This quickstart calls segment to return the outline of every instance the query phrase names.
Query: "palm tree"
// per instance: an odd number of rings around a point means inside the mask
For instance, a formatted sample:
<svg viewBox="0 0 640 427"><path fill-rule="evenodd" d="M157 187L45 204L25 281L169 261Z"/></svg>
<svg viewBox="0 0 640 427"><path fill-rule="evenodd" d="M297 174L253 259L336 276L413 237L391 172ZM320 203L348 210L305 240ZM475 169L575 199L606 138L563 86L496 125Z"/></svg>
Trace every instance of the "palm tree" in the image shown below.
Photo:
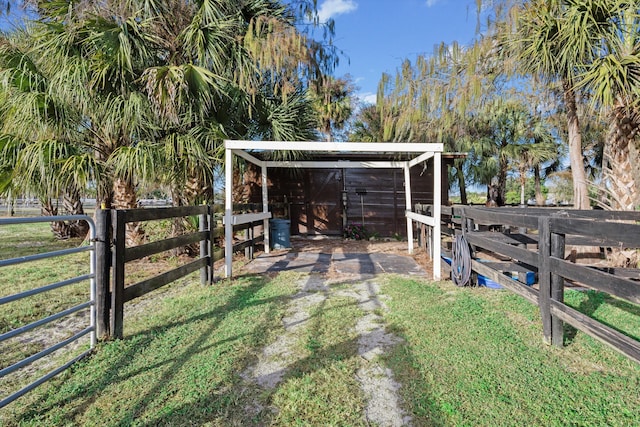
<svg viewBox="0 0 640 427"><path fill-rule="evenodd" d="M575 23L572 30L575 35L571 37L565 30L563 41L568 49L571 44L583 49L588 53L576 67L580 71L578 85L585 88L591 95L593 100L592 105L596 107L601 106L610 124L603 151L603 189L610 208L632 210L640 207L640 150L636 137L640 128L640 15L637 3L620 0L596 1L579 0L571 3L567 8L567 14Z"/></svg>
<svg viewBox="0 0 640 427"><path fill-rule="evenodd" d="M526 138L520 144L513 144L509 146L509 155L512 164L516 167L519 177L521 190L520 195L520 204L525 206L525 189L527 178L527 173L534 169L536 170L535 177L536 203L542 205L542 199L539 167L541 163L551 160L557 157L556 147L551 138L550 134L539 128L537 134L530 140Z"/></svg>
<svg viewBox="0 0 640 427"><path fill-rule="evenodd" d="M78 155L79 146L74 145L64 132L52 125L51 118L61 113L55 95L49 96L50 87L47 77L34 61L21 50L20 44L25 42L24 33L17 31L12 40L6 38L0 46L0 73L3 77L1 90L3 102L1 112L4 124L1 129L3 141L6 145L2 151L2 157L5 164L10 164L11 168L5 176L12 186L5 186L3 192L19 189L24 192L36 194L41 201L42 213L46 215L56 215L58 211L57 203L51 201L62 197L63 207L67 214L84 214L81 199L81 185L75 177L65 173L64 163ZM89 228L85 222L74 221L70 223L57 221L52 223L53 233L59 238L83 237Z"/></svg>
<svg viewBox="0 0 640 427"><path fill-rule="evenodd" d="M187 143L190 158L198 157L199 172L191 165L189 174L200 177L210 175L211 161L216 161L222 139L229 136L245 136L257 128L256 122L271 121L274 138L288 138L301 135L290 129L301 124L299 110L303 82L300 76L315 74L333 59L328 49L315 43L297 30L295 12L276 1L259 0L243 2L206 0L194 3L175 2L108 2L99 6L89 2L80 2L70 8L60 3L42 3L39 8L44 20L30 33L33 55L44 61L52 83L57 86L61 100L80 112L66 129L82 129L84 145L92 150L107 175L99 189L99 200L117 207L134 207L136 181L143 178L125 170L136 161L130 157L146 148L173 145L175 154ZM213 140L218 143L198 148L195 144ZM158 157L147 156L144 160L148 170L149 161ZM57 119L69 119L65 114ZM207 153L206 162L201 153Z"/></svg>
<svg viewBox="0 0 640 427"><path fill-rule="evenodd" d="M578 34L572 34L572 25L576 24L568 13L567 4L572 3L564 0L531 0L514 7L515 26L508 25L504 26L504 44L507 48L506 57L510 56L516 61L516 66L521 72L541 78L550 84L555 81L559 81L562 88L567 123L569 154L574 190L574 207L578 209L586 209L590 207L582 150L582 141L576 96L576 84L578 77L577 64L584 63L588 54L578 38Z"/></svg>
<svg viewBox="0 0 640 427"><path fill-rule="evenodd" d="M375 105L368 105L361 108L356 115L355 120L348 134L348 140L354 142L384 142L384 138L381 120L380 119L380 113Z"/></svg>
<svg viewBox="0 0 640 427"><path fill-rule="evenodd" d="M312 88L314 103L318 118L318 128L325 136L327 141L332 141L334 138L333 131L342 129L351 115L353 110L352 103L352 94L354 89L349 76L343 78L335 78L329 77Z"/></svg>

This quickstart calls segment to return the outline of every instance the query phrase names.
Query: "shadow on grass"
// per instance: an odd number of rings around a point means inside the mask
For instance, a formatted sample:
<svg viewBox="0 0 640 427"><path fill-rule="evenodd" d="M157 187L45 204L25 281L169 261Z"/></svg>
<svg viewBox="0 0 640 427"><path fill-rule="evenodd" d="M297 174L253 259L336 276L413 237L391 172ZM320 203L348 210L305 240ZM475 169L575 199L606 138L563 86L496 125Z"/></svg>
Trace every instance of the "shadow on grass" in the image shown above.
<svg viewBox="0 0 640 427"><path fill-rule="evenodd" d="M258 299L255 294L269 281L253 276L249 284L235 290L226 303L200 314L178 321L147 329L126 338L122 342L108 343L117 354L101 373L74 376L71 380L76 382L70 391L56 390L54 384L41 401L30 404L19 416L17 422L21 424L46 419L47 412L60 406L66 420L79 420L92 409L98 399L109 399L104 390L114 387L132 387L125 384L129 379L155 369L165 367L155 382L138 395L134 395L133 402L114 402L114 406L127 406L125 411L105 415L104 425L130 426L140 415L147 413L147 421L137 420L138 425L195 425L223 420L228 425L269 425L273 418L271 411L262 405L271 401L282 385L289 379L300 378L343 361L359 357L359 341L363 336L344 340L326 347L310 349L312 354L289 365L284 372L278 373L283 379L275 389L266 390L245 381L240 374L251 365L250 352L245 355L233 356L240 366L235 366L219 378L212 377L210 387L183 403L172 401L175 405L162 405L163 395L180 393L175 386L176 378L185 365L192 362L213 348L246 337L259 348L266 344L265 326L256 323L249 333L229 337L203 345L220 327L220 323L234 311L257 305L271 304L265 318L272 318L285 302L290 300L290 295ZM436 402L430 395L423 377L413 371L418 363L409 346L400 345L390 350L392 354L385 361L401 360L387 365L396 372L396 379L405 384L402 389L413 416L419 416L421 420L429 420L429 424L440 425L444 423ZM152 347L157 336L174 328L184 327L194 322L207 322L206 327L184 347L177 345L167 359L127 372L142 349ZM325 311L359 303L320 308ZM151 415L149 408L159 404L158 412ZM330 285L353 284L354 280ZM320 312L309 315L309 319L317 317ZM81 372L86 366L79 365L76 369ZM125 345L134 340L136 345ZM229 363L221 357L221 363ZM315 333L312 329L310 337Z"/></svg>
<svg viewBox="0 0 640 427"><path fill-rule="evenodd" d="M242 338L247 335L255 335L259 341L264 332L258 327L254 328L254 333L235 336L201 347L206 338L218 328L221 321L235 310L244 309L251 306L281 302L288 298L282 297L267 298L251 301L259 290L269 282L255 277L250 284L236 290L225 304L204 313L177 322L169 323L142 331L119 342L107 343L106 346L121 346L118 356L109 361L108 367L97 377L88 375L79 381L70 393L62 393L54 387L50 388L43 400L29 404L19 415L16 422L23 423L44 418L48 412L57 407L70 407L64 418L70 420L76 419L86 412L99 398L107 398L103 393L105 389L119 383L124 383L131 378L162 366L166 366L165 371L153 386L136 400L115 425L128 425L152 403L157 395L169 386L181 367L207 350L225 343ZM210 322L209 326L194 339L192 344L184 348L176 347L175 356L152 365L122 375L133 362L142 349L149 347L160 333L198 321ZM80 371L85 367L78 365L75 370ZM135 341L135 345L125 345L131 341ZM104 347L101 351L108 351ZM270 310L276 310L275 306ZM75 405L76 400L79 404Z"/></svg>
<svg viewBox="0 0 640 427"><path fill-rule="evenodd" d="M606 293L589 290L585 292L587 298L582 300L576 308L576 310L592 318L596 311L604 304L610 305L626 312L631 316L640 316L640 306L633 304L617 298L612 297ZM563 326L564 332L564 341L565 345L569 345L574 341L578 331L579 330L565 322ZM605 320L601 319L597 319L600 323L632 338L636 340L640 340L640 336L633 335L628 332Z"/></svg>
<svg viewBox="0 0 640 427"><path fill-rule="evenodd" d="M375 330L338 341L332 345L322 346L324 339L321 331L325 328L321 319L327 312L369 302L377 298L371 294L369 300L362 299L351 304L338 304L327 307L327 300L322 301L304 321L314 321L299 337L310 354L293 362L278 370L266 373L248 382L238 374L229 388L229 392L223 395L212 392L199 397L196 401L181 406L171 413L161 415L144 424L149 427L159 425L190 425L213 420L205 417L185 419L185 414L192 414L198 412L199 408L211 407L212 402L223 400L234 402L229 408L230 412L225 420L226 425L287 425L291 420L286 417L296 413L294 408L282 408L286 413L277 414L270 409L275 403L276 396L283 392L292 399L291 406L305 406L305 394L309 390L291 391L283 391L292 385L292 380L310 378L315 372L330 371L334 367L352 365L353 372L348 374L349 381L357 381L356 370L365 363L362 352L371 348L363 348L362 342L369 342L379 340L379 331ZM430 404L426 410L414 407L412 403L402 406L406 413L418 410L422 420L429 419L429 425L443 425L444 421L435 402L425 387L423 379L415 377L413 372L398 370L412 387L405 395L411 399L429 400ZM345 406L354 405L354 400L359 402L349 415L359 417L357 421L342 419L342 425L367 425L368 421L361 415L366 411L360 401L353 397L362 393L357 384L355 389L349 388L349 398L342 399L339 394L329 396L337 401L324 402L333 414L326 413L327 424L333 424L329 419L339 413L346 417ZM387 348L394 354L401 352L404 356L402 368L409 368L419 363L407 345L400 345L395 348ZM319 409L307 407L295 420L298 425L315 424L304 417ZM361 283L362 281L347 280L337 283L332 283L329 287ZM312 393L322 395L327 392L321 384L321 390L313 388ZM393 368L390 364L383 363L390 358L385 357L380 363L385 368ZM329 383L341 380L332 376ZM243 371L253 364L248 363ZM284 419L276 419L279 414ZM310 385L304 381L300 384ZM332 391L334 385L329 385Z"/></svg>
<svg viewBox="0 0 640 427"><path fill-rule="evenodd" d="M393 372L396 380L402 384L400 391L406 410L411 415L413 424L418 425L440 426L447 425L446 419L438 402L431 392L428 378L424 376L420 368L422 363L420 359L414 352L411 346L406 340L406 335L402 327L394 326L392 332L403 339L403 342L397 345L387 354L383 358L387 365Z"/></svg>

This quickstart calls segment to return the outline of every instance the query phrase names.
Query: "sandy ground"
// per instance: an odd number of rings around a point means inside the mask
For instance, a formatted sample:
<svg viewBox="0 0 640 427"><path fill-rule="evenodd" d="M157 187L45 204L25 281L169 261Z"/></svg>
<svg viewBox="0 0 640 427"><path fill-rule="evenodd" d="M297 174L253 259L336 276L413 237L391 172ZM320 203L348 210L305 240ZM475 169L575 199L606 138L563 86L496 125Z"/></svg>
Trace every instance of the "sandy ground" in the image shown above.
<svg viewBox="0 0 640 427"><path fill-rule="evenodd" d="M431 277L432 273L432 262L427 253L416 245L414 248L414 254L408 255L407 241L402 241L382 239L374 240L370 241L366 240L347 240L342 238L326 237L309 237L291 236L292 251L297 252L324 253L328 254L345 253L387 253L406 256L411 256L417 263L421 267L425 270L427 277Z"/></svg>
<svg viewBox="0 0 640 427"><path fill-rule="evenodd" d="M393 372L386 366L380 357L402 340L386 330L382 313L388 310L384 301L388 298L382 293L375 274L358 274L358 268L346 268L346 273L335 268L336 260L359 265L358 257L342 257L341 254L386 254L408 256L407 243L393 240L362 241L344 240L340 238L311 238L293 237L291 241L293 248L288 250L272 251L267 258L268 262L281 263L289 257L293 266L298 259L301 268L309 268L308 260L321 259L311 254L329 254L323 258L329 265L304 276L298 285L298 291L290 300L283 322L284 333L273 342L262 349L255 365L249 367L242 375L248 386L271 391L287 378L288 370L297 360L295 345L305 333L311 310L328 299L335 297L347 297L356 300L363 313L355 327L358 339L359 368L355 375L365 399L365 420L366 425L391 426L411 425L411 418L404 410L399 391L402 386L394 378ZM425 251L417 250L412 258L431 276L431 262ZM257 401L255 406L246 409L256 414L264 409ZM349 287L333 288L331 283L350 283ZM244 271L251 272L251 262Z"/></svg>

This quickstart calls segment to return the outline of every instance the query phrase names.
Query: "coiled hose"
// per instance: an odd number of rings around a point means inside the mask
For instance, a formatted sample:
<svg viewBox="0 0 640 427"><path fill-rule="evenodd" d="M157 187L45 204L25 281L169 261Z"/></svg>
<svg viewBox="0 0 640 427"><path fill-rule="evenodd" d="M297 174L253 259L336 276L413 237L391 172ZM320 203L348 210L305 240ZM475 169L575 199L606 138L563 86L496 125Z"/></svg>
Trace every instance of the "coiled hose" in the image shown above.
<svg viewBox="0 0 640 427"><path fill-rule="evenodd" d="M472 269L471 268L471 257L469 244L462 235L456 235L452 245L452 261L451 265L452 269L451 276L452 280L456 286L464 286L468 284L470 279Z"/></svg>

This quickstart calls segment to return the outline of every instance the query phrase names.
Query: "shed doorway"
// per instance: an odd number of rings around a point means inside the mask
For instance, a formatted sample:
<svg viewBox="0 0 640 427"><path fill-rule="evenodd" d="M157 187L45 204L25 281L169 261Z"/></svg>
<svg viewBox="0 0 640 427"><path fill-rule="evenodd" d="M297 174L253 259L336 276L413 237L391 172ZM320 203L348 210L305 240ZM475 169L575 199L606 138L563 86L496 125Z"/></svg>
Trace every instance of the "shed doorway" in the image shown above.
<svg viewBox="0 0 640 427"><path fill-rule="evenodd" d="M402 194L404 211L402 215L406 224L407 251L411 254L414 248L413 222L417 221L433 228L431 245L434 260L440 260L440 209L442 192L441 165L442 144L418 143L358 143L312 142L229 141L225 142L225 230L225 270L227 278L232 275L232 256L233 226L241 221L264 221L264 232L265 252L269 252L269 219L273 216L269 210L269 170L287 168L296 170L307 185L297 185L296 188L307 189L305 194L292 197L298 200L297 209L301 219L298 227L304 227L306 234L322 234L341 233L349 214L345 214L344 210L349 208L349 185L345 183L350 172L357 169L372 170L366 181L372 181L384 175L384 170L391 170L394 178L398 172L403 176ZM258 214L233 215L233 174L234 156L241 157L259 168L261 185L263 212ZM412 168L424 164L427 160L431 161L432 216L419 215L412 212ZM272 152L289 151L303 152L310 160L272 160ZM356 183L353 187L360 209L360 218L364 218L364 197L370 194L367 188ZM395 212L397 208L398 185L392 184L392 196ZM440 263L435 261L433 271L434 279L440 280ZM383 202L380 196L374 203L379 205ZM304 173L299 172L307 169L312 171Z"/></svg>

